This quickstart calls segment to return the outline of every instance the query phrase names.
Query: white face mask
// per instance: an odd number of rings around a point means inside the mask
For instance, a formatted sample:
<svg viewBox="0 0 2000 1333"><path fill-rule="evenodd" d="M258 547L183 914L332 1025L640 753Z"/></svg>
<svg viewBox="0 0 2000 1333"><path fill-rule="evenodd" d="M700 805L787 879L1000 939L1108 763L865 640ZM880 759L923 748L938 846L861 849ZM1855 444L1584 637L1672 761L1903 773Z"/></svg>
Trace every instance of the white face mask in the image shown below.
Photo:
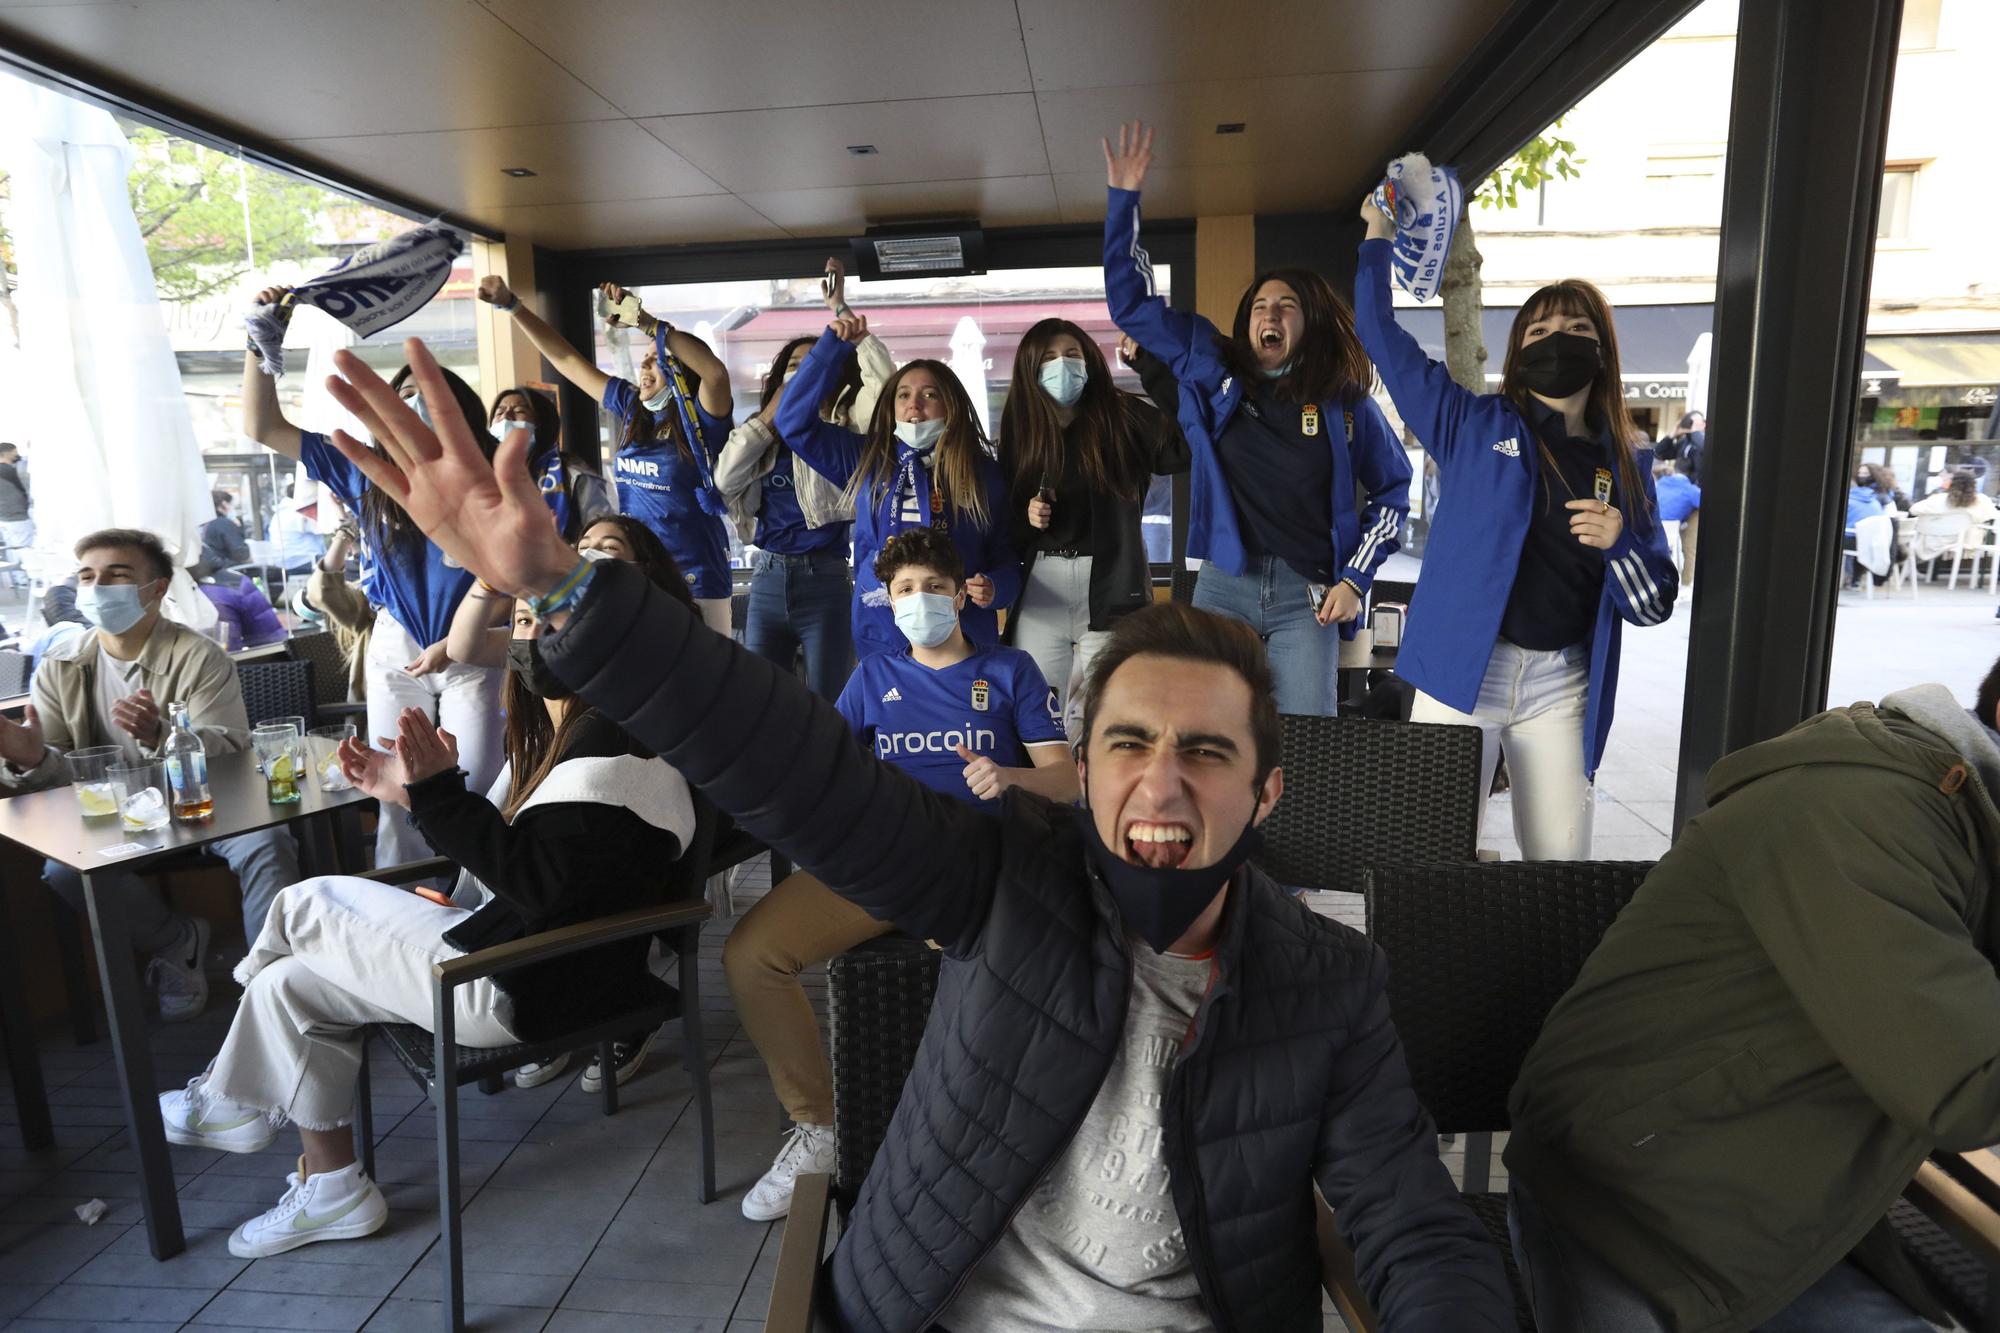
<svg viewBox="0 0 2000 1333"><path fill-rule="evenodd" d="M642 404L648 411L656 413L660 411L667 405L671 398L671 390L669 386L663 385L655 397L649 398L642 398Z"/></svg>
<svg viewBox="0 0 2000 1333"><path fill-rule="evenodd" d="M1039 383L1054 401L1065 407L1072 406L1079 400L1088 382L1088 370L1082 359L1073 357L1059 357L1043 363L1039 370Z"/></svg>
<svg viewBox="0 0 2000 1333"><path fill-rule="evenodd" d="M535 425L531 422L507 418L503 418L493 423L492 432L501 443L507 443L508 432L519 431L526 433L526 446L529 453L533 453L536 441Z"/></svg>
<svg viewBox="0 0 2000 1333"><path fill-rule="evenodd" d="M945 431L946 423L943 418L933 418L928 420L916 422L898 421L893 429L897 439L919 453L926 452L933 448Z"/></svg>

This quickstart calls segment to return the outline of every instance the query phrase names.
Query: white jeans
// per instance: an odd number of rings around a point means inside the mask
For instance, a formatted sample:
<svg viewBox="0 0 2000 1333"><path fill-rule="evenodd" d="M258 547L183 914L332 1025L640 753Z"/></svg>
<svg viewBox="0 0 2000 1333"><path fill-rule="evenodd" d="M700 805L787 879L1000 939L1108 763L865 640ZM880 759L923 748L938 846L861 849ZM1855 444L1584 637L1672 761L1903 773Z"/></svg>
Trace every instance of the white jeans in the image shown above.
<svg viewBox="0 0 2000 1333"><path fill-rule="evenodd" d="M367 689L367 742L396 735L400 710L415 706L455 738L470 792L485 793L495 780L504 759L502 701L506 668L486 668L457 663L424 677L412 677L403 669L426 648L385 610L378 611L365 662ZM378 868L430 857L433 853L411 824L405 810L384 803L379 814L375 851Z"/></svg>
<svg viewBox="0 0 2000 1333"><path fill-rule="evenodd" d="M234 972L245 994L208 1076L208 1088L238 1103L282 1114L305 1129L332 1130L350 1122L361 1055L356 1029L370 1022L408 1022L432 1029L432 966L463 954L441 937L471 913L439 905L405 890L354 877L328 876L304 880L280 891L250 952ZM514 1043L511 1002L488 978L453 988L457 1041L473 1048Z"/></svg>
<svg viewBox="0 0 2000 1333"><path fill-rule="evenodd" d="M1587 643L1552 651L1531 651L1500 638L1495 644L1473 713L1460 712L1419 691L1415 699L1411 721L1476 725L1482 730L1481 804L1490 790L1500 753L1504 750L1509 767L1515 837L1525 861L1589 859L1595 789L1583 773L1583 731L1588 688L1590 651Z"/></svg>
<svg viewBox="0 0 2000 1333"><path fill-rule="evenodd" d="M1091 662L1109 638L1109 632L1089 630L1089 593L1093 558L1038 555L1014 612L1014 646L1028 653L1061 699L1065 731L1073 742L1081 731L1082 687Z"/></svg>

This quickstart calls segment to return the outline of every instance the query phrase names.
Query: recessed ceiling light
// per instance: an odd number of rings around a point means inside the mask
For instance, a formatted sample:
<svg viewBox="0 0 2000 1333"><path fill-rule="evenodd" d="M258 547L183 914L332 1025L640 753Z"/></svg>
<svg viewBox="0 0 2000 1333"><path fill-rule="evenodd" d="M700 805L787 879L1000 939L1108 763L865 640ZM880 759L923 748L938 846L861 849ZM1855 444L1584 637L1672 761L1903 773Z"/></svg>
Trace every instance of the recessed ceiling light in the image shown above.
<svg viewBox="0 0 2000 1333"><path fill-rule="evenodd" d="M846 150L849 154L858 156L877 155L879 151L875 145L871 144L848 145Z"/></svg>
<svg viewBox="0 0 2000 1333"><path fill-rule="evenodd" d="M515 167L502 169L504 175L515 178L533 177L537 175L536 171L523 167Z"/></svg>
<svg viewBox="0 0 2000 1333"><path fill-rule="evenodd" d="M1240 134L1245 132L1246 122L1226 122L1216 124L1215 133L1219 135Z"/></svg>

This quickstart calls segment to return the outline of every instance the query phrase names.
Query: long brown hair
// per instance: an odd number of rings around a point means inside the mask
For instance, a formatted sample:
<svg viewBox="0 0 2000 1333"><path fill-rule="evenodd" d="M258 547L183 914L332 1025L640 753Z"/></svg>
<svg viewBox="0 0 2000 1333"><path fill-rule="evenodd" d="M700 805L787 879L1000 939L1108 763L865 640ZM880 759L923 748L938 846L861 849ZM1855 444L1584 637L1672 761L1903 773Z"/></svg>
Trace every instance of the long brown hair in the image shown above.
<svg viewBox="0 0 2000 1333"><path fill-rule="evenodd" d="M1260 290L1271 281L1286 283L1298 297L1304 325L1287 373L1270 383L1279 399L1300 404L1337 400L1350 405L1369 392L1374 368L1360 342L1352 309L1317 272L1303 268L1285 267L1265 271L1254 278L1239 300L1230 339L1224 346L1226 359L1236 376L1254 384L1263 378L1249 334L1252 307Z"/></svg>
<svg viewBox="0 0 2000 1333"><path fill-rule="evenodd" d="M635 380L633 404L622 425L617 449L649 445L663 438L673 443L689 462L697 461L678 409L674 408L671 397L661 419L645 407L638 384ZM700 380L692 370L682 365L690 400L698 395ZM665 365L657 365L663 383L671 392L674 378ZM650 345L641 358L641 365L647 358L657 358L657 350Z"/></svg>
<svg viewBox="0 0 2000 1333"><path fill-rule="evenodd" d="M1121 391L1116 388L1100 349L1083 329L1069 320L1049 317L1028 328L1015 352L1014 366L998 432L998 457L1014 498L1023 501L1064 473L1066 433L1055 402L1040 384L1040 371L1052 342L1065 334L1075 339L1082 351L1088 379L1073 411L1086 428L1078 434L1080 473L1088 490L1137 501L1143 496L1148 470Z"/></svg>
<svg viewBox="0 0 2000 1333"><path fill-rule="evenodd" d="M832 388L819 405L820 416L831 421L860 392L861 382L858 359L849 358L840 376L836 377ZM767 408L784 383L786 369L794 352L802 346L810 348L818 341L814 336L802 336L791 339L780 348L767 372L760 396L759 409Z"/></svg>
<svg viewBox="0 0 2000 1333"><path fill-rule="evenodd" d="M504 684L504 750L512 779L511 790L502 809L503 817L510 822L569 750L578 732L598 711L575 696L558 724L552 722L544 700L534 694L510 667ZM653 583L694 611L695 605L684 575L658 538L635 520L630 525L620 524L640 558L634 561ZM509 632L521 611L517 602L509 612Z"/></svg>
<svg viewBox="0 0 2000 1333"><path fill-rule="evenodd" d="M371 484L363 492L360 504L361 527L367 534L378 562L413 560L415 550L426 538L405 512L385 491ZM484 457L491 463L498 445L488 428L488 414L478 394L458 375L443 366L437 367ZM392 379L389 387L399 393L412 378L411 368L405 364ZM434 422L443 405L426 403ZM388 456L378 442L372 447L379 456Z"/></svg>
<svg viewBox="0 0 2000 1333"><path fill-rule="evenodd" d="M865 500L872 508L894 483L897 468L896 425L896 392L903 379L914 369L929 371L946 403L945 431L937 444L931 476L946 502L974 527L986 527L990 521L985 490L980 473L980 461L989 455L989 444L966 389L947 365L932 359L922 358L905 363L885 384L875 406L854 473L845 491L850 503Z"/></svg>
<svg viewBox="0 0 2000 1333"><path fill-rule="evenodd" d="M1615 444L1619 492L1626 502L1621 508L1627 524L1636 521L1641 532L1652 527L1653 517L1635 455L1643 439L1626 406L1612 305L1595 285L1582 279L1568 279L1542 287L1517 311L1508 334L1500 393L1514 404L1525 421L1533 422L1531 411L1538 401L1519 379L1519 362L1527 327L1548 315L1582 316L1590 320L1598 332L1600 367L1590 389L1586 412L1587 419L1607 428ZM1558 468L1550 448L1537 436L1545 493L1552 478Z"/></svg>

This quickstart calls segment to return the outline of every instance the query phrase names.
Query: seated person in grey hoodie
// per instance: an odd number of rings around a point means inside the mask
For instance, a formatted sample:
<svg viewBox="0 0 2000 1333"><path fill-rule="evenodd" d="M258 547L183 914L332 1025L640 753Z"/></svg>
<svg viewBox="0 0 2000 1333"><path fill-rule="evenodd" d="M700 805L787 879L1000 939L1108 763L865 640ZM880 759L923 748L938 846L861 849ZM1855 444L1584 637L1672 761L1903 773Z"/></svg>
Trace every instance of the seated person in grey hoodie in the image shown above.
<svg viewBox="0 0 2000 1333"><path fill-rule="evenodd" d="M1508 1163L1516 1248L1543 1333L1577 1330L1926 1330L1946 1317L1896 1244L1883 1217L1930 1152L1971 1150L2000 1141L2000 929L1994 898L2000 855L2000 664L1994 665L1969 712L1943 685L1921 685L1823 714L1719 761L1707 776L1706 803L1622 912L1547 1021L1514 1086Z"/></svg>

